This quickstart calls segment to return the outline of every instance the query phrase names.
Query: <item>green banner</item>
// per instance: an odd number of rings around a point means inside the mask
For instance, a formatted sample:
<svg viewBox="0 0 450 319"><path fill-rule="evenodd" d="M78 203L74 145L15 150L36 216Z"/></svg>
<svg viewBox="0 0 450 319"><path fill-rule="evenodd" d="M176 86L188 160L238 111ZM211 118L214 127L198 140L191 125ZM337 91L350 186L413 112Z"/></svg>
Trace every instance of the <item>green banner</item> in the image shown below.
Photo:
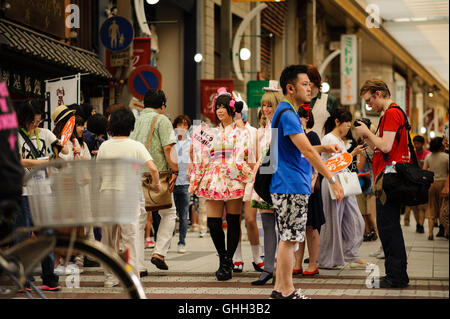
<svg viewBox="0 0 450 319"><path fill-rule="evenodd" d="M265 92L263 91L263 87L267 87L269 86L269 82L268 80L266 81L249 81L247 84L247 103L249 108L258 108L261 106L260 103L261 99Z"/></svg>

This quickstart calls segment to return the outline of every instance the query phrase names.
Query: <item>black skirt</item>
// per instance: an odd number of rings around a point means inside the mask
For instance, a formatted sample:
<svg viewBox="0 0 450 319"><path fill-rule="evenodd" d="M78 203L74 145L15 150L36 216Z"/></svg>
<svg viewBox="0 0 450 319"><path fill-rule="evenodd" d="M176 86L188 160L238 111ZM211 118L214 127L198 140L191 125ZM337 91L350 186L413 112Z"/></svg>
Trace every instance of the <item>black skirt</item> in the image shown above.
<svg viewBox="0 0 450 319"><path fill-rule="evenodd" d="M312 193L309 199L308 205L307 220L306 226L310 226L314 229L316 229L320 232L321 225L325 224L325 216L323 210L323 205L321 191L320 189ZM319 180L316 181L319 182Z"/></svg>

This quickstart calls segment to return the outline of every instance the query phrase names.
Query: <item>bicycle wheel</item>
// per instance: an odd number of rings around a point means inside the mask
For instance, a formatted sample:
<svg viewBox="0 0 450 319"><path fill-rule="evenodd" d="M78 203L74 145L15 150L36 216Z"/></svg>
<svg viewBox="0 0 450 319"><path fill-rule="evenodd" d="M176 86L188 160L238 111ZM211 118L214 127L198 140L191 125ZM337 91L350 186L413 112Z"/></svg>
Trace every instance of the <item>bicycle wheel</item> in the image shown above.
<svg viewBox="0 0 450 319"><path fill-rule="evenodd" d="M76 238L71 244L71 239L69 235L61 234L55 234L56 240L55 249L66 249L73 243L73 250L80 254L87 255L100 263L102 268L108 268L118 280L121 288L109 288L117 294L127 295L130 299L146 299L145 293L140 281L136 275L132 270L131 266L126 263L114 250L98 242L81 238ZM73 276L73 274L69 274L66 276Z"/></svg>

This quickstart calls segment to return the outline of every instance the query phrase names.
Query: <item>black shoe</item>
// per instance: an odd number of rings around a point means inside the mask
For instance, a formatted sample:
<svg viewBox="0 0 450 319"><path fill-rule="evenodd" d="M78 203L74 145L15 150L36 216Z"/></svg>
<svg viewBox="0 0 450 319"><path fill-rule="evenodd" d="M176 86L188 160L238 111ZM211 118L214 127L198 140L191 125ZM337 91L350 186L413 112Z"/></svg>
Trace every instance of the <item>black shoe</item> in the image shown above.
<svg viewBox="0 0 450 319"><path fill-rule="evenodd" d="M436 237L445 237L445 232L444 227L443 225L439 225L439 230L437 234L436 233Z"/></svg>
<svg viewBox="0 0 450 319"><path fill-rule="evenodd" d="M139 274L140 278L148 276L148 271L147 270L139 272Z"/></svg>
<svg viewBox="0 0 450 319"><path fill-rule="evenodd" d="M436 221L434 224L434 228L438 228L439 227Z"/></svg>
<svg viewBox="0 0 450 319"><path fill-rule="evenodd" d="M263 271L261 274L259 279L250 283L253 285L259 286L260 285L265 285L267 281L268 281L273 278L273 273L268 272L264 270Z"/></svg>
<svg viewBox="0 0 450 319"><path fill-rule="evenodd" d="M164 270L168 270L168 266L164 260L165 259L155 258L157 257L152 257L151 259L151 263L152 263L159 269Z"/></svg>
<svg viewBox="0 0 450 319"><path fill-rule="evenodd" d="M281 292L280 292L273 290L271 294L269 299L281 299L282 295Z"/></svg>
<svg viewBox="0 0 450 319"><path fill-rule="evenodd" d="M255 271L260 272L264 271L263 270L262 266L263 268L264 266L264 261L259 264L254 263L256 262L252 262L253 268L254 266Z"/></svg>
<svg viewBox="0 0 450 319"><path fill-rule="evenodd" d="M371 237L371 241L376 241L378 238L378 236L375 230L373 228L370 232Z"/></svg>
<svg viewBox="0 0 450 319"><path fill-rule="evenodd" d="M395 284L391 281L385 277L381 277L379 280L379 287L375 287L374 285L374 288L385 288L383 289L390 288L404 288L408 286L408 284Z"/></svg>
<svg viewBox="0 0 450 319"><path fill-rule="evenodd" d="M232 279L233 267L233 263L232 259L224 256L220 256L220 263L219 268L216 272L216 276L217 280L221 281L225 281L231 279Z"/></svg>
<svg viewBox="0 0 450 319"><path fill-rule="evenodd" d="M431 236L428 236L428 240L433 241L431 240L435 240L434 239L433 235L429 235Z"/></svg>
<svg viewBox="0 0 450 319"><path fill-rule="evenodd" d="M419 233L424 233L424 226L419 224L417 224L416 228L416 232Z"/></svg>
<svg viewBox="0 0 450 319"><path fill-rule="evenodd" d="M309 258L305 258L307 259L304 259L304 263L309 263Z"/></svg>
<svg viewBox="0 0 450 319"><path fill-rule="evenodd" d="M372 235L369 233L363 236L363 242L371 241L372 239Z"/></svg>
<svg viewBox="0 0 450 319"><path fill-rule="evenodd" d="M83 267L100 267L100 263L97 262L88 258L87 256L84 256Z"/></svg>

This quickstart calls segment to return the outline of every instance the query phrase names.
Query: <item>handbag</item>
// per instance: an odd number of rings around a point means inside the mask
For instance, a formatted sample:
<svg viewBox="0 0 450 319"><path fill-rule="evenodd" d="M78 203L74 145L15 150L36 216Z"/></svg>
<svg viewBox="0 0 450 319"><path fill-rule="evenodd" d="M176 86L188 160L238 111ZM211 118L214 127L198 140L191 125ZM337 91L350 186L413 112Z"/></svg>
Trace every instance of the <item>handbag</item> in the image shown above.
<svg viewBox="0 0 450 319"><path fill-rule="evenodd" d="M255 192L268 204L273 205L271 197L270 188L272 177L274 170L271 163L270 146L257 172L255 177L254 188ZM286 111L290 110L291 111L295 111L291 108L286 108L279 113L274 123L274 128L277 128L282 114Z"/></svg>
<svg viewBox="0 0 450 319"><path fill-rule="evenodd" d="M164 209L172 208L172 196L169 190L169 183L172 173L168 170L166 171L160 171L159 174L160 183L161 185L159 193L156 193L151 186L153 182L150 172L145 172L142 177L142 187L144 195L145 201L145 207L146 211L156 211ZM146 149L149 149L149 147L153 134L157 118L158 118L159 114L157 114L153 120L148 138L147 137Z"/></svg>
<svg viewBox="0 0 450 319"><path fill-rule="evenodd" d="M424 204L428 202L428 191L431 185L434 181L434 173L430 171L421 169L419 165L409 132L411 128L405 113L399 106L392 106L401 110L405 117L405 124L398 129L397 133L397 137L399 140L399 131L403 126L407 131L408 145L411 156L413 160L413 164L407 163L394 163L395 172L389 172L386 170L379 174L384 174L383 183L382 185L388 201L400 203L409 206L414 206ZM384 160L388 163L388 154L383 153Z"/></svg>
<svg viewBox="0 0 450 319"><path fill-rule="evenodd" d="M362 190L360 185L358 176L356 172L352 172L347 170L348 171L343 171L337 174L336 176L341 185L342 185L344 193L344 197L347 197L353 195L357 195L362 193ZM330 186L329 188L330 194L332 199L336 201L336 197L334 193L331 188Z"/></svg>

